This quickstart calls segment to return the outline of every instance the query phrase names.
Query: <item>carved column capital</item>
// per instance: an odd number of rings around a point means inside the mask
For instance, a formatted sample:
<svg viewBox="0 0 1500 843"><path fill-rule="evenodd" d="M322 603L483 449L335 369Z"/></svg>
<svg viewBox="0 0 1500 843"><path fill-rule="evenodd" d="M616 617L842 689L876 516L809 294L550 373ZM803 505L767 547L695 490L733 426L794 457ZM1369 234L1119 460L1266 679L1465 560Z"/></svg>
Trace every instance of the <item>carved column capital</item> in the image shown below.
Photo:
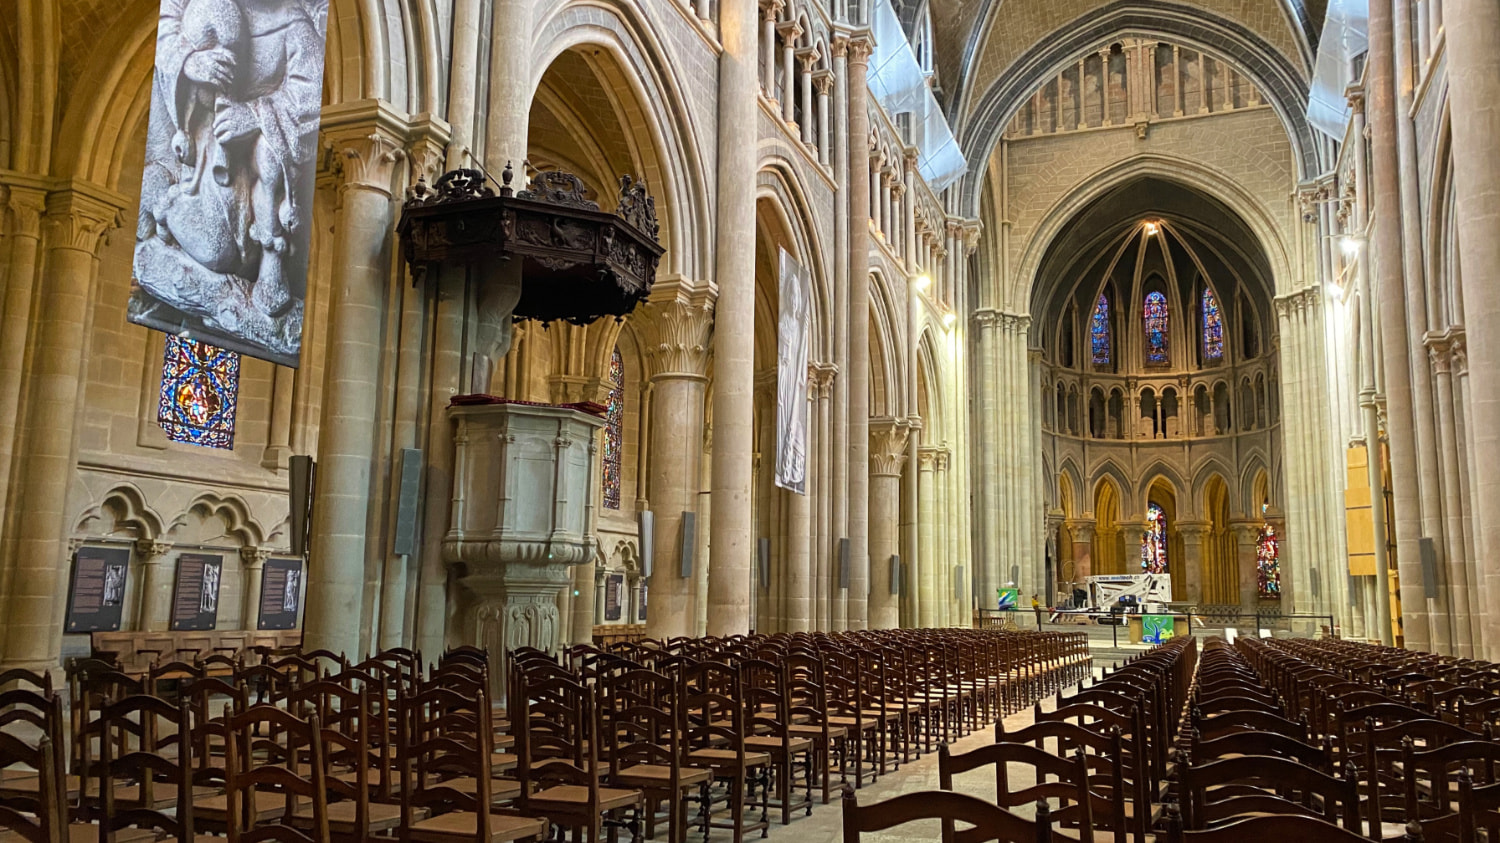
<svg viewBox="0 0 1500 843"><path fill-rule="evenodd" d="M5 233L10 236L27 237L35 239L40 237L42 216L46 208L46 194L44 190L11 184L6 186L5 201L6 220Z"/></svg>
<svg viewBox="0 0 1500 843"><path fill-rule="evenodd" d="M873 51L873 42L867 32L851 36L848 43L848 58L851 65L855 64L868 65L869 58Z"/></svg>
<svg viewBox="0 0 1500 843"><path fill-rule="evenodd" d="M343 177L340 186L341 193L352 189L365 189L383 194L388 198L393 197L392 185L397 165L407 156L398 139L378 130L365 135L344 137L331 142L335 157L335 168Z"/></svg>
<svg viewBox="0 0 1500 843"><path fill-rule="evenodd" d="M839 369L836 364L814 363L809 363L808 374L810 392L820 399L830 397L833 384Z"/></svg>
<svg viewBox="0 0 1500 843"><path fill-rule="evenodd" d="M258 567L262 565L269 559L273 551L269 548L264 548L257 546L246 546L240 548L239 554L244 565L248 567Z"/></svg>
<svg viewBox="0 0 1500 843"><path fill-rule="evenodd" d="M946 472L949 468L951 456L951 452L946 448L942 448L936 452L934 466L935 470L942 472Z"/></svg>
<svg viewBox="0 0 1500 843"><path fill-rule="evenodd" d="M1211 526L1208 522L1200 521L1181 521L1176 524L1176 529L1185 542L1194 543L1200 542L1209 531Z"/></svg>
<svg viewBox="0 0 1500 843"><path fill-rule="evenodd" d="M1096 522L1091 519L1074 519L1063 522L1074 542L1086 543L1092 541L1097 527Z"/></svg>
<svg viewBox="0 0 1500 843"><path fill-rule="evenodd" d="M715 306L707 295L677 294L670 297L646 302L634 315L641 332L645 351L653 376L685 374L701 376L706 375Z"/></svg>
<svg viewBox="0 0 1500 843"><path fill-rule="evenodd" d="M107 242L109 233L123 223L123 197L105 196L101 190L71 186L49 193L46 198L42 226L50 248L84 251L96 257Z"/></svg>
<svg viewBox="0 0 1500 843"><path fill-rule="evenodd" d="M415 185L418 180L423 179L430 185L445 171L447 149L451 136L451 128L446 122L426 116L413 124L410 134L410 140L405 149L405 155L411 166L407 175L407 185Z"/></svg>
<svg viewBox="0 0 1500 843"><path fill-rule="evenodd" d="M834 80L834 76L831 70L825 69L812 71L812 80L816 90L819 95L830 95L832 91Z"/></svg>
<svg viewBox="0 0 1500 843"><path fill-rule="evenodd" d="M918 454L918 467L920 472L930 472L935 470L936 466L937 457L939 449L931 446L919 447Z"/></svg>
<svg viewBox="0 0 1500 843"><path fill-rule="evenodd" d="M148 562L164 556L172 551L174 545L170 542L144 538L137 540L134 544L135 551L142 561Z"/></svg>
<svg viewBox="0 0 1500 843"><path fill-rule="evenodd" d="M871 475L900 477L906 462L905 454L910 432L910 425L905 419L885 418L878 418L869 420L869 458Z"/></svg>

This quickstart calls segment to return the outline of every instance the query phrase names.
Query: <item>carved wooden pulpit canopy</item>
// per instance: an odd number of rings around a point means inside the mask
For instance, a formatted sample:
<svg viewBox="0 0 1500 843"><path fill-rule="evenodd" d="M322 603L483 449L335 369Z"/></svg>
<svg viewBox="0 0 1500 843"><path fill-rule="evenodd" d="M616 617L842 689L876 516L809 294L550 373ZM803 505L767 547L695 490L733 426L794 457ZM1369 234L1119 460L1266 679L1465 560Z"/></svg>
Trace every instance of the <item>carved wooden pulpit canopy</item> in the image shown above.
<svg viewBox="0 0 1500 843"><path fill-rule="evenodd" d="M603 317L623 318L648 296L663 248L659 243L655 206L643 183L623 175L615 212L606 212L586 197L584 185L576 175L560 171L538 171L524 191L512 191L513 170L507 165L497 192L483 171L461 168L444 174L431 188L422 180L408 192L399 229L405 258L419 284L433 265L472 264L498 257L523 260L521 297L514 311L514 318L587 324Z"/></svg>

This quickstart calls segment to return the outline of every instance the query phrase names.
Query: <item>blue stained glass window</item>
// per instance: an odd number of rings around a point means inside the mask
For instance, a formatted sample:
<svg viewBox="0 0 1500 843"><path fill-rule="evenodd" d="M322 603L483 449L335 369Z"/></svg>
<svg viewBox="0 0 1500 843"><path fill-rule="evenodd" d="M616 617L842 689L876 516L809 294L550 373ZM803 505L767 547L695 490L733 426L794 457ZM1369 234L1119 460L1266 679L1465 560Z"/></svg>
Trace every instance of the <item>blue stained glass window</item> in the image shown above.
<svg viewBox="0 0 1500 843"><path fill-rule="evenodd" d="M1168 304L1164 294L1158 291L1146 295L1144 307L1144 319L1146 358L1147 364L1164 364L1168 362Z"/></svg>
<svg viewBox="0 0 1500 843"><path fill-rule="evenodd" d="M1168 572L1167 532L1166 513L1160 505L1151 502L1147 509L1148 529L1142 536L1141 557L1141 568L1144 573L1162 574Z"/></svg>
<svg viewBox="0 0 1500 843"><path fill-rule="evenodd" d="M603 502L605 508L616 510L620 509L621 489L621 465L623 445L624 385L624 371L622 354L616 347L611 356L608 380L610 387L607 403L603 460Z"/></svg>
<svg viewBox="0 0 1500 843"><path fill-rule="evenodd" d="M1092 360L1095 365L1106 365L1110 363L1112 347L1109 320L1109 306L1107 294L1101 293L1098 299L1091 318L1090 329L1092 353Z"/></svg>
<svg viewBox="0 0 1500 843"><path fill-rule="evenodd" d="M158 422L171 441L213 448L233 449L240 355L189 338L167 335L166 340L158 408Z"/></svg>
<svg viewBox="0 0 1500 843"><path fill-rule="evenodd" d="M1203 291L1201 303L1203 326L1203 341L1204 359L1208 361L1222 360L1223 356L1223 330L1222 317L1217 299L1211 290L1206 285Z"/></svg>

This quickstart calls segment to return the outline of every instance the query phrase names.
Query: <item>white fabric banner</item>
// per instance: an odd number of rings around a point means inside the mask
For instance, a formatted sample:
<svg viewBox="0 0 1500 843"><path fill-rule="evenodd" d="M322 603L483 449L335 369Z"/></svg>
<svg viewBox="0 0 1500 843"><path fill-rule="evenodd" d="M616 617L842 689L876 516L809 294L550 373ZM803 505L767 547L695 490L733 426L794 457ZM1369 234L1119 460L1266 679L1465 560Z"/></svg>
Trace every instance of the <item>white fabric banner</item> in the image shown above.
<svg viewBox="0 0 1500 843"><path fill-rule="evenodd" d="M777 397L777 455L775 477L776 486L801 494L806 494L806 464L808 421L807 373L809 358L809 325L810 285L806 270L783 249L779 255L779 299Z"/></svg>
<svg viewBox="0 0 1500 843"><path fill-rule="evenodd" d="M291 367L298 366L312 224L328 0L161 0L128 321Z"/></svg>

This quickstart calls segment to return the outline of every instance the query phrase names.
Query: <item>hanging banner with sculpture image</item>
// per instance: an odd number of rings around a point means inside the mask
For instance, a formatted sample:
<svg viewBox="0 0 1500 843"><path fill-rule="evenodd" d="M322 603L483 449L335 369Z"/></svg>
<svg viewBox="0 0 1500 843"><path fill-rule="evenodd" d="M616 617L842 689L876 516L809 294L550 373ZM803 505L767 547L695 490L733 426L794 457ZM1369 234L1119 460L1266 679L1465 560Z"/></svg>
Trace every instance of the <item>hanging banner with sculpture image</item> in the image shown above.
<svg viewBox="0 0 1500 843"><path fill-rule="evenodd" d="M328 0L161 0L151 101L128 317L132 322L287 366L298 366L309 261Z"/></svg>
<svg viewBox="0 0 1500 843"><path fill-rule="evenodd" d="M809 324L810 286L807 271L783 249L779 253L779 307L778 330L776 485L799 494L806 493L806 463L808 420L807 375L809 356Z"/></svg>

